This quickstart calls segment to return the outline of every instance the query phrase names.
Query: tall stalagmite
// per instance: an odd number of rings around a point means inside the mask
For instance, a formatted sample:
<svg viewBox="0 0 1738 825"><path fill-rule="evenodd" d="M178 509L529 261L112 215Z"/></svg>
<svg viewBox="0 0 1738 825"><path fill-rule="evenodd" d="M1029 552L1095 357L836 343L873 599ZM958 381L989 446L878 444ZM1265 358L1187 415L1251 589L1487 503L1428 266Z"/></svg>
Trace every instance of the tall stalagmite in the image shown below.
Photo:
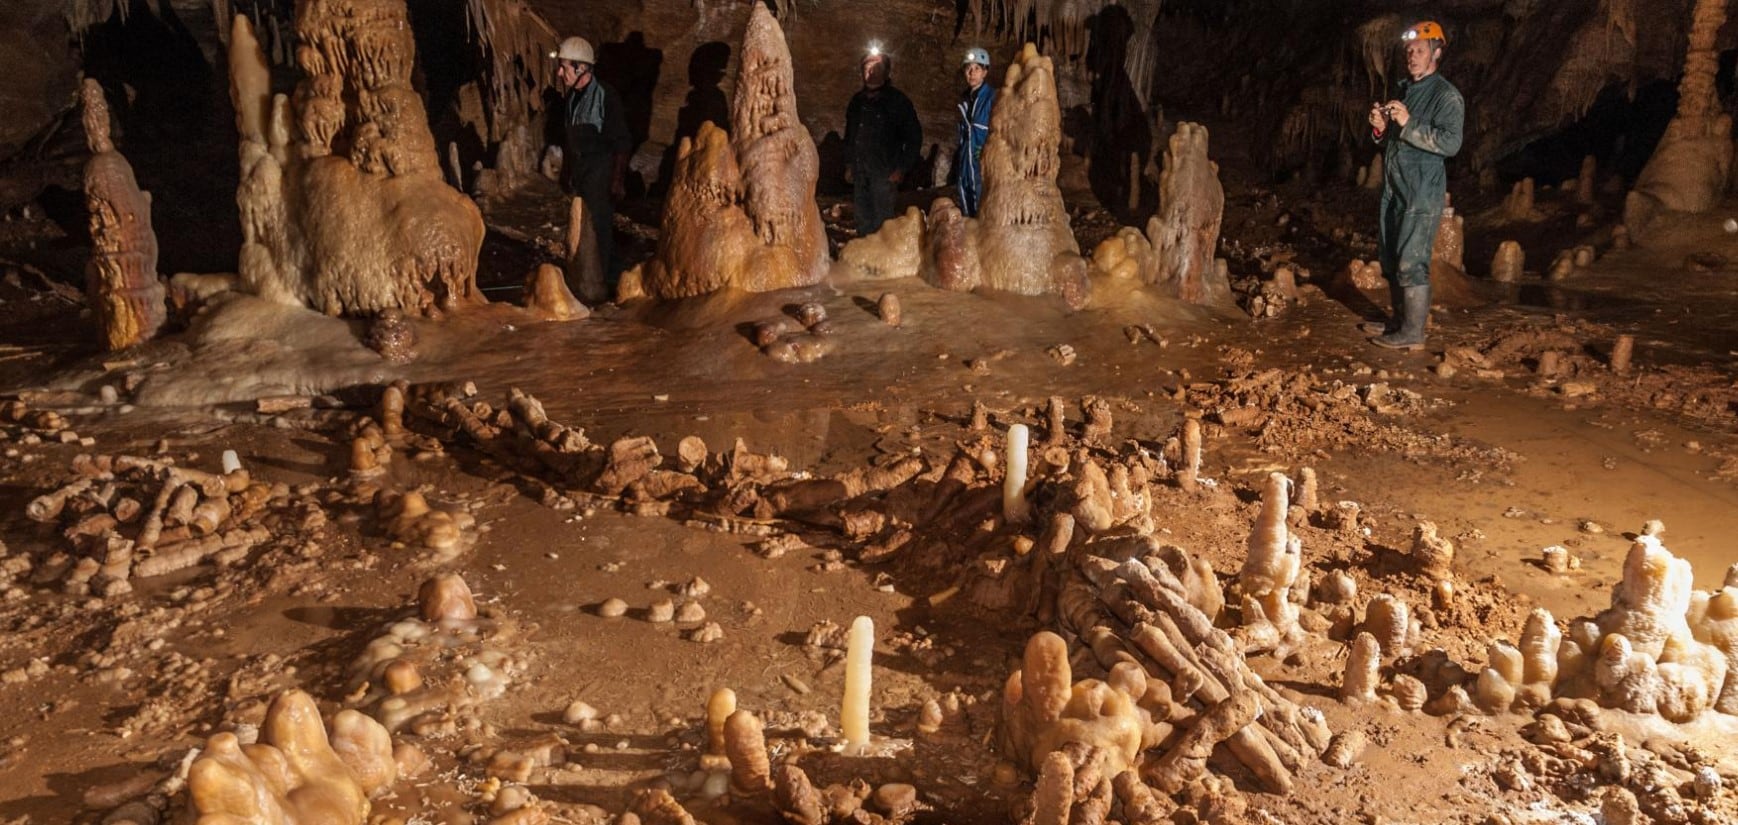
<svg viewBox="0 0 1738 825"><path fill-rule="evenodd" d="M84 129L91 156L84 171L84 192L90 216L92 254L87 266L87 295L96 312L105 346L114 351L151 339L165 319L165 290L158 278L158 242L151 225L151 196L139 188L131 164L114 148L110 136L109 110L102 88L95 79L86 78L81 89Z"/></svg>
<svg viewBox="0 0 1738 825"><path fill-rule="evenodd" d="M1029 295L1060 293L1071 307L1083 306L1089 297L1086 261L1080 254L1056 180L1060 165L1061 120L1052 61L1029 42L1008 68L992 116L991 133L982 155L984 189L976 252L982 273L981 286Z"/></svg>
<svg viewBox="0 0 1738 825"><path fill-rule="evenodd" d="M237 196L243 224L240 275L245 288L271 300L308 306L331 315L371 315L392 307L428 315L482 300L474 281L484 227L476 205L444 182L424 106L410 82L416 59L404 0L305 0L297 8L297 60L305 74L292 99L271 95L265 57L245 16L236 16L230 49L231 82L241 140L241 182Z"/></svg>
<svg viewBox="0 0 1738 825"><path fill-rule="evenodd" d="M1160 181L1160 211L1148 221L1147 235L1157 257L1157 283L1173 285L1178 297L1185 301L1201 302L1212 296L1207 283L1214 270L1214 259L1221 227L1225 193L1218 177L1218 166L1208 158L1208 131L1203 125L1182 122L1170 139L1164 158L1164 169Z"/></svg>
<svg viewBox="0 0 1738 825"><path fill-rule="evenodd" d="M1689 45L1679 89L1678 111L1626 200L1624 218L1632 237L1640 237L1660 211L1705 212L1719 204L1730 178L1733 163L1732 120L1720 104L1715 83L1719 60L1716 39L1727 17L1726 0L1697 0L1690 25Z"/></svg>
<svg viewBox="0 0 1738 825"><path fill-rule="evenodd" d="M705 294L726 288L757 292L811 285L825 277L830 264L824 228L814 196L820 161L813 140L798 118L790 54L780 26L764 5L754 6L743 40L741 64L731 108L731 136L709 123L681 144L662 223L663 230L656 255L640 270L639 289L654 297L666 299ZM634 277L625 277L624 294L632 294Z"/></svg>

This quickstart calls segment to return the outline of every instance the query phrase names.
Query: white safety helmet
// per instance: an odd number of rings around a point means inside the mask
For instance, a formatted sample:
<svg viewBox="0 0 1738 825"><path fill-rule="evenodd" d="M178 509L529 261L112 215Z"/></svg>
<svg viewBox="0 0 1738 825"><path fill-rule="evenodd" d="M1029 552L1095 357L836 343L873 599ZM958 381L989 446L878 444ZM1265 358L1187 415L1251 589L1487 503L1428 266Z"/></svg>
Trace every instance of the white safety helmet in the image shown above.
<svg viewBox="0 0 1738 825"><path fill-rule="evenodd" d="M989 54L986 49L973 47L967 51L962 62L962 66L975 64L983 67L987 69L991 67L991 60Z"/></svg>
<svg viewBox="0 0 1738 825"><path fill-rule="evenodd" d="M582 37L573 36L563 39L556 51L550 53L549 58L587 64L595 64L595 54L592 46L589 41Z"/></svg>

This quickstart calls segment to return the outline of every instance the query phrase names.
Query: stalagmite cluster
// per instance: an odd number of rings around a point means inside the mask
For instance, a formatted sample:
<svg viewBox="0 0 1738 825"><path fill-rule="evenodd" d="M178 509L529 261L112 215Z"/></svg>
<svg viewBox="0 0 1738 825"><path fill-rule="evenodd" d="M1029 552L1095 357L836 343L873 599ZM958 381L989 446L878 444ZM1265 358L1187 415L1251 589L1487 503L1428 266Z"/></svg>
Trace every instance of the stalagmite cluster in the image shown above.
<svg viewBox="0 0 1738 825"><path fill-rule="evenodd" d="M1095 248L1092 257L1094 269L1100 275L1119 278L1139 278L1141 283L1161 285L1183 300L1201 304L1226 293L1215 261L1224 207L1224 190L1218 179L1218 165L1208 158L1208 134L1205 126L1184 122L1171 137L1164 155L1164 170L1160 177L1160 211L1148 221L1145 233L1127 226Z"/></svg>
<svg viewBox="0 0 1738 825"><path fill-rule="evenodd" d="M116 351L153 338L166 317L165 290L157 274L158 244L151 222L151 194L140 189L130 164L115 148L111 140L109 110L101 85L95 79L85 78L80 93L86 142L91 155L84 169L84 196L89 213L92 254L87 266L86 294L96 312L104 347Z"/></svg>
<svg viewBox="0 0 1738 825"><path fill-rule="evenodd" d="M304 305L327 314L367 316L392 308L428 315L482 301L474 280L484 229L476 204L445 183L421 98L411 84L416 52L403 0L311 0L298 6L296 57L305 75L293 97L271 94L269 69L246 16L236 16L229 53L231 88L241 139L241 181L237 196L244 230L239 272L244 289L275 301Z"/></svg>
<svg viewBox="0 0 1738 825"><path fill-rule="evenodd" d="M1718 35L1729 13L1724 0L1696 0L1689 30L1689 43L1678 91L1678 109L1625 201L1623 223L1637 240L1648 232L1650 223L1663 211L1705 212L1719 204L1731 180L1733 160L1732 119L1720 104L1715 82L1719 67Z"/></svg>
<svg viewBox="0 0 1738 825"><path fill-rule="evenodd" d="M1693 592L1690 563L1674 556L1652 535L1637 538L1625 560L1623 578L1613 589L1612 607L1596 616L1571 621L1565 634L1545 610L1535 610L1528 620L1518 648L1499 643L1492 645L1489 667L1479 674L1476 697L1482 707L1493 712L1537 707L1556 697L1591 697L1602 705L1637 713L1658 714L1673 722L1687 722L1706 710L1738 714L1738 685L1734 685L1733 666L1738 660L1738 590L1730 583L1714 592Z"/></svg>
<svg viewBox="0 0 1738 825"><path fill-rule="evenodd" d="M187 780L194 812L201 823L246 822L261 825L361 825L369 820L370 797L396 780L397 770L388 733L378 723L354 711L341 711L332 721L330 735L312 698L299 690L280 694L268 709L256 743L242 743L234 733L220 733L210 738L201 756L193 764Z"/></svg>
<svg viewBox="0 0 1738 825"><path fill-rule="evenodd" d="M743 40L741 64L731 104L731 134L707 122L693 138L683 139L662 220L662 230L656 255L641 268L624 276L622 297L645 294L658 299L689 297L729 289L758 292L815 284L825 276L831 261L814 193L820 165L813 140L798 117L790 54L781 26L764 6L754 7Z"/></svg>
<svg viewBox="0 0 1738 825"><path fill-rule="evenodd" d="M853 240L841 253L841 272L856 279L919 277L942 289L965 291L981 288L1027 295L1059 294L1070 307L1084 307L1090 297L1087 261L1081 257L1057 181L1060 166L1061 116L1052 61L1029 43L1007 69L992 117L990 137L983 151L983 204L978 218L965 218L950 199L937 199L926 216L914 209L884 225L874 236Z"/></svg>

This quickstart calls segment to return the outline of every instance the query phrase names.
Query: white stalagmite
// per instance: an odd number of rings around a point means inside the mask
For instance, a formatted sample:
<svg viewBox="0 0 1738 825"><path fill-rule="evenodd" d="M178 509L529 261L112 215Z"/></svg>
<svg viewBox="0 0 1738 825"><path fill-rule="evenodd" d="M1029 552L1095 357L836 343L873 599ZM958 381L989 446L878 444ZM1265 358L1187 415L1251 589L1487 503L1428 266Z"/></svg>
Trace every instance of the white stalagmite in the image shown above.
<svg viewBox="0 0 1738 825"><path fill-rule="evenodd" d="M847 745L847 752L856 752L869 743L869 708L871 688L871 673L874 639L874 626L871 617L859 616L853 621L848 636L844 691L841 715L841 729ZM1023 434L1025 428L1020 426Z"/></svg>
<svg viewBox="0 0 1738 825"><path fill-rule="evenodd" d="M1014 424L1009 427L1007 439L1003 501L1003 516L1009 523L1022 523L1028 520L1029 513L1024 494L1028 465L1029 430L1025 424Z"/></svg>

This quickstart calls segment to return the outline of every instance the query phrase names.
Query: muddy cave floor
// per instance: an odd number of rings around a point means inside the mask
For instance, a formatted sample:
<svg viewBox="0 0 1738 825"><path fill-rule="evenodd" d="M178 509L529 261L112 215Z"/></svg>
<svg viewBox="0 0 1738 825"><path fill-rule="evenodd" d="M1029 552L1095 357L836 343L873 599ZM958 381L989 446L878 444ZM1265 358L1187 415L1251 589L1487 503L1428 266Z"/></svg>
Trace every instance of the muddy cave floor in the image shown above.
<svg viewBox="0 0 1738 825"><path fill-rule="evenodd" d="M1391 568L1418 519L1432 519L1459 549L1455 564L1473 619L1432 628L1424 640L1474 667L1490 638L1515 638L1534 604L1565 620L1605 608L1631 535L1649 518L1666 523L1665 544L1695 565L1697 588L1715 587L1738 554L1738 415L1730 405L1738 294L1728 273L1683 271L1685 254L1713 250L1738 261L1738 242L1719 232L1720 214L1685 222L1656 246L1611 254L1564 286L1529 285L1484 307L1438 311L1429 353L1386 353L1363 344L1348 304L1313 289L1283 318L1258 322L1126 291L1071 315L1054 299L950 294L905 280L607 310L582 323L540 324L505 306L418 327L421 357L393 368L357 343L357 325L238 300L212 312L195 347L182 335L116 358L77 358L38 335L74 310L26 281L1 286L8 306L34 307L40 326L8 336L7 391L41 409L60 409L85 443L40 441L8 428L0 448L0 533L12 554L45 552L61 537L22 515L27 501L62 482L78 453L170 455L186 466L215 470L222 450L235 449L254 476L295 486L337 483L351 458L341 423L361 411L255 412L254 398L394 380L474 382L483 399L521 388L596 442L650 435L668 455L685 435L725 450L734 439L823 477L909 453L945 464L977 399L997 422L1042 425L1046 399L1093 396L1113 401L1114 438L1158 446L1175 433L1186 410L1208 407L1205 475L1219 484L1195 495L1169 488L1154 507L1162 538L1210 559L1222 578L1240 565L1261 477L1314 466L1327 499L1359 501L1369 535L1352 542L1325 529L1301 528L1306 564L1356 569L1367 592L1404 585ZM804 643L814 625L870 615L877 625L873 734L910 743L889 758L804 757L817 785L854 778L914 783L936 822L1000 822L1029 786L998 781L992 735L998 690L1039 620L965 605L945 577L853 562L855 548L835 533L799 531L811 546L771 559L751 552L759 538L594 506L546 508L474 454L392 461L381 486L427 489L430 500L471 511L480 526L456 558L392 543L370 507L336 507L317 558L270 569L256 560L139 580L133 594L105 600L64 595L42 582L0 608L0 822L94 821L144 775L155 781L209 734L258 717L273 692L301 686L332 709L344 698L347 665L435 572L459 571L488 610L517 624L507 643L526 665L505 696L477 707L478 727L418 741L436 767L376 802L376 813L451 822L481 811L482 753L558 734L568 756L525 782L562 822L625 809L631 788L665 780L690 800L707 694L722 686L768 720L775 752L835 735L843 672L837 652ZM1530 747L1517 732L1526 715L1471 723L1337 702L1342 644L1319 637L1295 657L1255 665L1271 682L1372 741L1362 761L1345 770L1314 764L1287 799L1249 791L1249 804L1289 823L1530 821L1599 804L1493 782L1491 772ZM1397 402L1353 417L1268 410L1252 419L1213 412L1236 379L1274 369L1313 374L1316 387L1385 385ZM1587 347L1570 357L1598 363L1614 329L1636 334L1636 369L1628 377L1585 371L1579 390L1535 376L1523 360L1437 369L1444 352L1480 349L1554 329ZM745 327L806 301L822 302L834 328L832 353L812 364L778 365L752 347ZM1633 719L1633 739L1688 740L1729 779L1738 776L1738 749L1722 719L1670 727ZM724 637L705 644L686 639L693 626L645 621L646 608L698 577L711 586L699 600ZM954 691L971 707L933 736L914 733L919 706ZM1537 563L1546 545L1568 546L1582 568L1554 575ZM696 801L690 808L707 822L758 821L756 814ZM900 295L904 325L884 326L872 308L883 291ZM561 719L576 699L609 718L586 731ZM133 403L101 403L103 385L128 384ZM629 605L626 617L600 617L598 605L615 597ZM1738 821L1728 798L1709 821ZM1233 762L1218 767L1252 790Z"/></svg>

